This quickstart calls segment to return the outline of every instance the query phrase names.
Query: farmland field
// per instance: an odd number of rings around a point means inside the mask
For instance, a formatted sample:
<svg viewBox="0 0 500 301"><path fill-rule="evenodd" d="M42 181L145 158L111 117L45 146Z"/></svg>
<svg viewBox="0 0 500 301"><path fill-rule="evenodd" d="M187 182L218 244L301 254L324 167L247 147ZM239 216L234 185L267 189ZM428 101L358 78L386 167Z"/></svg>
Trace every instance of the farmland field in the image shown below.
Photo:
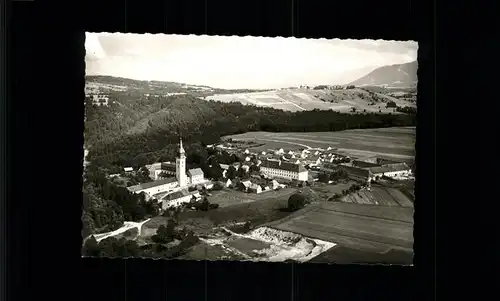
<svg viewBox="0 0 500 301"><path fill-rule="evenodd" d="M359 191L346 196L343 199L343 201L348 203L365 204L371 204L383 206L387 206L406 207L413 208L413 202L408 195L402 192L398 189L393 188L389 188L378 186L373 186L370 191L364 190Z"/></svg>
<svg viewBox="0 0 500 301"><path fill-rule="evenodd" d="M220 205L221 207L207 212L187 210L183 212L179 215L179 224L193 230L197 235L206 235L211 233L216 226L229 226L235 223L250 222L253 227L262 224L281 219L291 214L280 209L287 207L288 197L296 191L296 189L286 188L278 191L270 192L265 192L259 195L234 191L227 189L217 192L208 197L211 203L215 203L226 204L226 206ZM141 232L141 239L146 240L155 233L157 228L161 225L166 225L168 217L157 216L145 223Z"/></svg>
<svg viewBox="0 0 500 301"><path fill-rule="evenodd" d="M300 111L317 109L324 110L332 110L345 113L350 112L351 106L360 111L372 112L379 113L377 112L399 114L391 108L386 108L385 102L393 101L399 106L404 106L415 107L415 103L380 93L376 93L379 99L384 100L371 105L374 100L368 92L362 89L342 90L320 90L298 89L285 89L279 90L260 92L212 95L205 98L207 100L214 100L224 102L239 102L246 105L253 105L267 107L271 107L288 111Z"/></svg>
<svg viewBox="0 0 500 301"><path fill-rule="evenodd" d="M221 245L211 245L205 242L201 242L191 248L188 253L178 257L178 259L195 260L211 260L209 261L218 260L241 260L245 258L237 255Z"/></svg>
<svg viewBox="0 0 500 301"><path fill-rule="evenodd" d="M286 188L278 190L270 191L263 192L259 194L251 193L246 193L228 188L220 191L214 191L210 199L212 203L219 204L220 207L224 207L239 204L252 203L252 202L265 200L268 201L278 199L286 199L297 190L293 188Z"/></svg>
<svg viewBox="0 0 500 301"><path fill-rule="evenodd" d="M363 263L388 264L412 264L413 260L413 253L404 250L392 249L384 253L376 253L363 251L338 245L313 258L308 262L317 263L340 263L344 264Z"/></svg>
<svg viewBox="0 0 500 301"><path fill-rule="evenodd" d="M320 198L321 199L325 201L329 198L333 196L335 194L342 194L342 190L346 190L352 186L352 185L357 182L351 181L349 181L345 183L338 183L334 185L332 184L327 184L319 182L314 183L314 185L310 187L313 191L317 193Z"/></svg>
<svg viewBox="0 0 500 301"><path fill-rule="evenodd" d="M275 222L271 227L281 230L300 234L306 236L336 243L341 246L362 251L379 253L394 249L412 250L413 242L413 208L393 207L330 202L332 203L323 203L312 210L304 210L303 214Z"/></svg>
<svg viewBox="0 0 500 301"><path fill-rule="evenodd" d="M227 136L235 140L250 140L255 142L265 144L257 148L249 150L259 151L271 149L283 148L285 151L316 147L325 148L329 147L337 148L336 152L360 158L377 156L378 157L397 160L401 161L412 162L414 157L415 141L415 127L401 127L397 128L359 129L334 132L303 132L291 133L249 132L242 134Z"/></svg>

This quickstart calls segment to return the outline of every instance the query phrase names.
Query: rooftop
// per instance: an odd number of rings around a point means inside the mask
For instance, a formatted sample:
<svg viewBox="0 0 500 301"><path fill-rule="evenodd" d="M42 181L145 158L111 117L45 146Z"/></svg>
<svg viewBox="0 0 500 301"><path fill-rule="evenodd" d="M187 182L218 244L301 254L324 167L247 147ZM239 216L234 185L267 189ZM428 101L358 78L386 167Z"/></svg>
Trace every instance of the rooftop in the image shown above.
<svg viewBox="0 0 500 301"><path fill-rule="evenodd" d="M373 163L364 161L357 160L353 160L352 163L352 165L357 167L364 168L378 167L381 165Z"/></svg>
<svg viewBox="0 0 500 301"><path fill-rule="evenodd" d="M395 164L385 165L383 166L369 168L372 173L380 173L393 172L410 170L410 167L405 163L397 163Z"/></svg>
<svg viewBox="0 0 500 301"><path fill-rule="evenodd" d="M170 177L172 178L168 178L150 182L146 183L142 183L137 185L131 186L127 188L129 191L134 192L151 188L162 185L173 183L177 181L178 180L174 177Z"/></svg>
<svg viewBox="0 0 500 301"><path fill-rule="evenodd" d="M371 173L370 169L366 169L358 167L343 165L338 165L339 168L345 171L350 174L356 175L358 176L369 177Z"/></svg>
<svg viewBox="0 0 500 301"><path fill-rule="evenodd" d="M260 167L276 169L280 170L284 170L292 172L299 172L308 171L301 164L297 164L290 162L285 162L277 160L263 160L261 164L260 163Z"/></svg>
<svg viewBox="0 0 500 301"><path fill-rule="evenodd" d="M204 174L201 168L195 168L193 169L189 169L188 172L190 176L201 176L199 175L203 176Z"/></svg>

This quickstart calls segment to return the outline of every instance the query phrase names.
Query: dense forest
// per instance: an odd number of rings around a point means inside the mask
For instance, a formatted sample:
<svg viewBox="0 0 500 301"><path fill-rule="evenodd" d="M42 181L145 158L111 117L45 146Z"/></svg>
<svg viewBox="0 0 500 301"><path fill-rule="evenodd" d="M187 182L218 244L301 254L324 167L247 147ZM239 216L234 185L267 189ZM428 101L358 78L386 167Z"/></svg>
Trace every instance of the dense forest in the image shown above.
<svg viewBox="0 0 500 301"><path fill-rule="evenodd" d="M165 97L147 97L128 93L127 97L113 97L109 107L95 107L88 101L86 107L85 144L89 149L88 160L102 167L114 169L124 166L140 167L150 162L174 160L179 135L182 135L189 153L203 152L204 145L217 142L222 136L242 133L250 131L292 132L337 131L349 129L403 126L416 126L416 115L414 111L405 111L406 114L385 114L365 113L347 114L324 110L290 112L269 108L244 105L237 103L224 103L213 101L205 101L189 95L181 95Z"/></svg>

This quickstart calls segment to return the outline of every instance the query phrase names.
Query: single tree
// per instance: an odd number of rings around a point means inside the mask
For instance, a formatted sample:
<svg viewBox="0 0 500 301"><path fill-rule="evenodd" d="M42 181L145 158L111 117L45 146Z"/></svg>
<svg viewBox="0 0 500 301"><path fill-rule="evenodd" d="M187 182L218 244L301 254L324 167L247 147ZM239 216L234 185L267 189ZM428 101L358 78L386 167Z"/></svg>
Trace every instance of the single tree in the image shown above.
<svg viewBox="0 0 500 301"><path fill-rule="evenodd" d="M236 168L232 165L230 165L227 170L226 177L232 180L235 179L236 175L237 175L236 170Z"/></svg>
<svg viewBox="0 0 500 301"><path fill-rule="evenodd" d="M291 211L295 211L300 209L304 207L306 203L306 199L305 196L299 193L296 193L289 197L288 202L288 209Z"/></svg>

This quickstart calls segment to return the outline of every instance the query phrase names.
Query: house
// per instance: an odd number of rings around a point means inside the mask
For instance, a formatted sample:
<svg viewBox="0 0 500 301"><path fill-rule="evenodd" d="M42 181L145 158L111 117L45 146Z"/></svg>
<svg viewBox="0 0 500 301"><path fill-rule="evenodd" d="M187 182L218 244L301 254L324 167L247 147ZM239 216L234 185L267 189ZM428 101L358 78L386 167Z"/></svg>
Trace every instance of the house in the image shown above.
<svg viewBox="0 0 500 301"><path fill-rule="evenodd" d="M238 189L244 192L247 192L251 185L252 185L251 181L242 181L238 183Z"/></svg>
<svg viewBox="0 0 500 301"><path fill-rule="evenodd" d="M261 186L257 184L251 183L249 188L248 186L248 192L256 193L258 194L262 192L262 188Z"/></svg>
<svg viewBox="0 0 500 301"><path fill-rule="evenodd" d="M381 176L394 177L400 177L409 176L411 173L411 168L405 163L396 163L394 164L386 164L386 165L369 168L369 169L372 174L372 178L383 177Z"/></svg>
<svg viewBox="0 0 500 301"><path fill-rule="evenodd" d="M174 207L178 207L184 203L190 203L194 196L194 198L198 201L201 197L200 193L197 191L193 191L191 192L184 190L181 191L179 191L168 194L161 199L162 206L161 206L163 210Z"/></svg>
<svg viewBox="0 0 500 301"><path fill-rule="evenodd" d="M240 167L246 172L248 172L250 168L250 166L246 164L244 164Z"/></svg>
<svg viewBox="0 0 500 301"><path fill-rule="evenodd" d="M223 178L226 178L227 173L229 166L230 165L224 164L219 164L219 165L223 171L222 170L222 174Z"/></svg>
<svg viewBox="0 0 500 301"><path fill-rule="evenodd" d="M225 187L231 187L233 183L231 183L233 182L229 179L228 178L225 184Z"/></svg>
<svg viewBox="0 0 500 301"><path fill-rule="evenodd" d="M204 174L201 168L196 168L194 169L189 169L187 173L187 174L190 179L189 183L194 184L200 183L204 181Z"/></svg>
<svg viewBox="0 0 500 301"><path fill-rule="evenodd" d="M310 166L316 166L322 163L322 159L320 155L310 155L303 159L302 158L302 163L303 163Z"/></svg>
<svg viewBox="0 0 500 301"><path fill-rule="evenodd" d="M132 172L134 169L131 167L125 167L124 170L126 172Z"/></svg>
<svg viewBox="0 0 500 301"><path fill-rule="evenodd" d="M275 180L272 180L272 188L273 190L278 188L279 186L280 188L280 184Z"/></svg>
<svg viewBox="0 0 500 301"><path fill-rule="evenodd" d="M373 176L372 172L368 169L361 168L352 166L342 165L338 165L338 168L345 171L348 175L350 179L364 183L368 183L372 180Z"/></svg>
<svg viewBox="0 0 500 301"><path fill-rule="evenodd" d="M301 164L296 164L289 162L285 162L278 160L264 160L260 165L260 169L261 173L269 177L275 177L289 179L295 179L304 181L308 179L308 170L304 168Z"/></svg>
<svg viewBox="0 0 500 301"><path fill-rule="evenodd" d="M107 95L103 94L90 94L86 96L90 98L91 98L93 106L94 105L100 106L102 105L107 106L109 103L109 98Z"/></svg>

